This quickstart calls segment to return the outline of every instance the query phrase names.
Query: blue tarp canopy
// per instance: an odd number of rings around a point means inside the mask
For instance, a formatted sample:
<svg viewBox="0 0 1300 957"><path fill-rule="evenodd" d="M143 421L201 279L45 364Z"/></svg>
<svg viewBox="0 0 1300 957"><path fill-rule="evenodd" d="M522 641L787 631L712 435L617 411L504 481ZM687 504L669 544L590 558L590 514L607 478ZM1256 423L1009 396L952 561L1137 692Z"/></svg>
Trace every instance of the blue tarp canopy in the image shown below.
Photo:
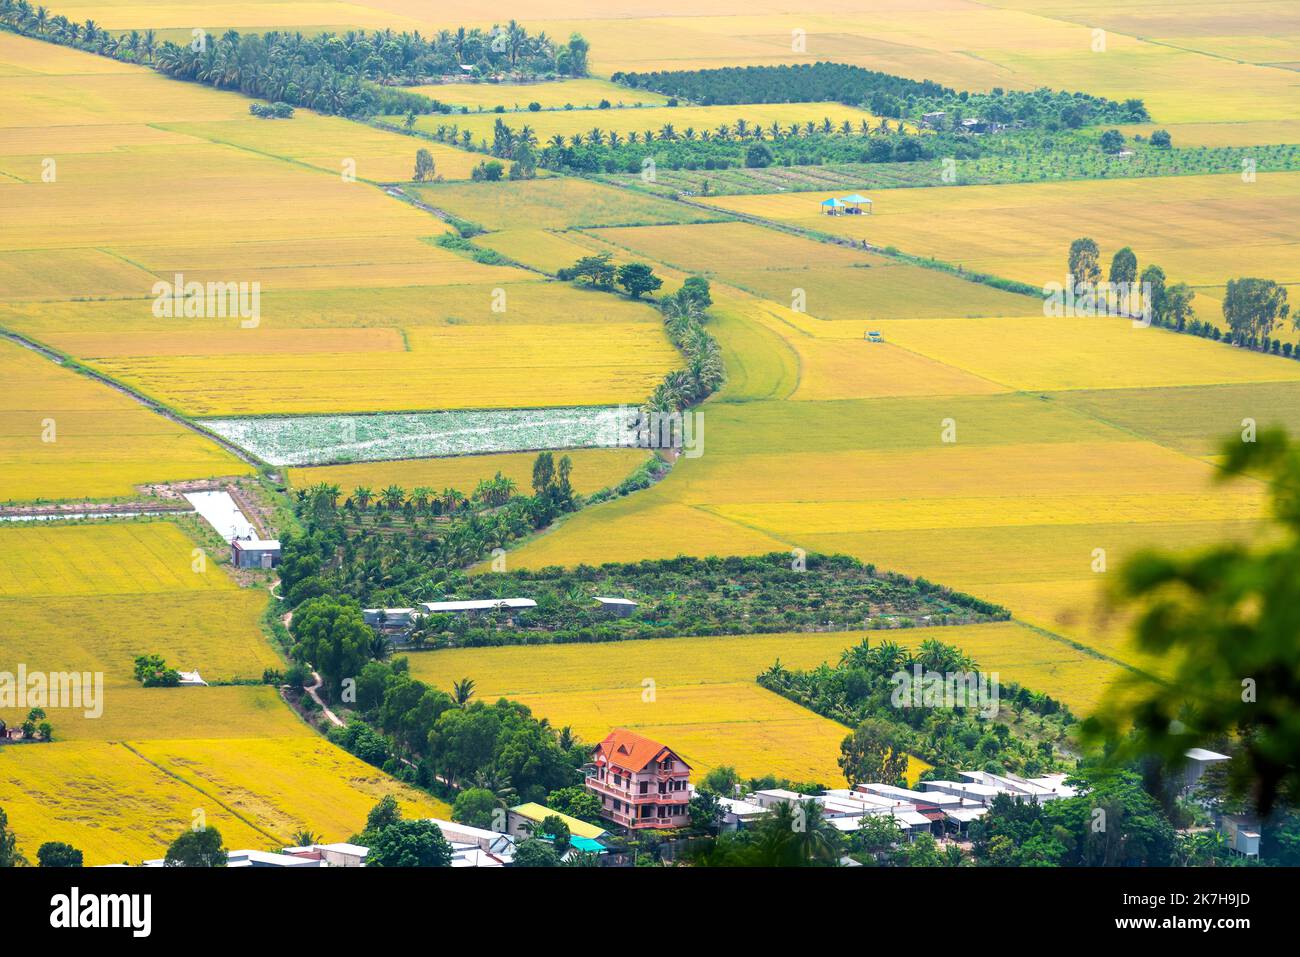
<svg viewBox="0 0 1300 957"><path fill-rule="evenodd" d="M831 198L823 201L821 204L822 206L833 207L840 207L846 204L840 200L835 198Z"/></svg>
<svg viewBox="0 0 1300 957"><path fill-rule="evenodd" d="M595 840L575 835L570 837L570 846L576 850L587 852L601 853L605 851L604 845Z"/></svg>
<svg viewBox="0 0 1300 957"><path fill-rule="evenodd" d="M857 193L842 198L842 203L853 204L872 203L872 200Z"/></svg>

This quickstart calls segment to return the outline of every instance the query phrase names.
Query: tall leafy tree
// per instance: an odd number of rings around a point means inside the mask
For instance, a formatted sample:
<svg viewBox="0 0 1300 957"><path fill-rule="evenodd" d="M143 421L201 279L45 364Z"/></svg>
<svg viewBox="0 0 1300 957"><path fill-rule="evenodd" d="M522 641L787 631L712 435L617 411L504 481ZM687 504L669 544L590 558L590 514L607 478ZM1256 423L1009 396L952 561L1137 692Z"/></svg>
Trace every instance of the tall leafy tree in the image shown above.
<svg viewBox="0 0 1300 957"><path fill-rule="evenodd" d="M1106 743L1116 761L1154 753L1176 772L1190 747L1211 746L1225 737L1231 741L1230 785L1267 815L1280 800L1293 805L1300 800L1300 448L1279 431L1265 431L1254 441L1228 441L1223 450L1222 481L1264 478L1268 483L1276 534L1255 543L1230 542L1186 555L1149 551L1133 557L1120 573L1117 598L1137 606L1136 641L1141 651L1170 663L1167 682L1131 679L1115 689L1103 710L1083 724L1085 733L1092 741Z"/></svg>

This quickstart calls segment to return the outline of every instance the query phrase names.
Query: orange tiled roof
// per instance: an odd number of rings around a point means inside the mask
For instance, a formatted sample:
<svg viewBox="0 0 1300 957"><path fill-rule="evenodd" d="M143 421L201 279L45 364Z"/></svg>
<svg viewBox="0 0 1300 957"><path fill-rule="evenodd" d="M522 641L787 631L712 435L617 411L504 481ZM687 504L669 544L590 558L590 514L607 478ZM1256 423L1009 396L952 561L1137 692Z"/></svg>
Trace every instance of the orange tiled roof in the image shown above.
<svg viewBox="0 0 1300 957"><path fill-rule="evenodd" d="M679 760L682 759L663 744L621 728L612 731L598 746L599 751L609 764L616 764L632 771L640 771L651 763L661 760L666 752Z"/></svg>

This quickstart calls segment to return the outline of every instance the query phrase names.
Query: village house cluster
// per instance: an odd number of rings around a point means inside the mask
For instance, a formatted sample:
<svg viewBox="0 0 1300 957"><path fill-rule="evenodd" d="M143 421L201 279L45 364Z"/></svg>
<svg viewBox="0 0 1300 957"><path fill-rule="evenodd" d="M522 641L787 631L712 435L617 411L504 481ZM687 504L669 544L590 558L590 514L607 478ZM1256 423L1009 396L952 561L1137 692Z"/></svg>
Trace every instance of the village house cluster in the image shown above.
<svg viewBox="0 0 1300 957"><path fill-rule="evenodd" d="M513 866L518 843L531 837L554 841L543 829L548 819L559 819L569 831L561 861L577 854L593 854L601 865L628 864L628 855L614 850L613 832L631 835L649 829L675 829L689 824L689 802L696 792L690 782L692 767L667 745L622 728L611 731L596 747L586 770L585 787L601 801L601 813L609 827L584 821L535 802L510 807L503 816L504 830L489 830L447 820L431 819L452 849L452 868ZM1076 789L1066 784L1065 772L1034 777L965 770L954 780L920 781L915 788L872 782L811 795L780 788L756 790L718 798L724 812L723 831L750 828L781 804L815 805L829 825L847 834L861 829L867 819L892 817L907 842L924 835L943 840L967 840L971 824L987 814L999 795L1037 804L1076 796ZM228 867L365 867L369 848L341 841L286 848L279 851L233 850L228 853ZM1260 834L1256 821L1226 816L1218 824L1234 853L1257 857ZM1198 748L1188 751L1184 788L1190 790L1211 765L1229 759L1224 755ZM143 862L145 867L163 867L162 859Z"/></svg>

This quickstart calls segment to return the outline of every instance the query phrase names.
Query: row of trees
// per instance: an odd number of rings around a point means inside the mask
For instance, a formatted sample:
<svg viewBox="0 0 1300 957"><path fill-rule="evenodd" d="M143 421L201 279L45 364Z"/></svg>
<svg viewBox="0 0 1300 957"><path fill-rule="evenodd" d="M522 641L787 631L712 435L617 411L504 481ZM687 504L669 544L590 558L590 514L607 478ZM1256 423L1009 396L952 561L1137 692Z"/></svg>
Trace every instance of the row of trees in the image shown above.
<svg viewBox="0 0 1300 957"><path fill-rule="evenodd" d="M474 144L472 134L453 125L434 129L434 138L550 170L582 172L645 172L647 160L669 169L715 169L859 162L883 163L908 162L939 156L962 157L978 154L979 146L970 138L947 134L920 136L904 133L901 122L894 127L888 120L833 123L827 119L786 126L776 123L767 126L738 119L735 124L720 124L715 130L677 129L670 122L657 130L621 132L597 128L565 137L556 133L543 143L528 124L515 130L502 120L496 120L492 143Z"/></svg>
<svg viewBox="0 0 1300 957"><path fill-rule="evenodd" d="M424 516L451 516L479 509L499 507L507 502L518 493L517 482L498 471L492 478L480 480L469 496L454 488L447 487L439 491L427 486L419 486L409 491L394 483L378 491L368 486L356 486L343 504L344 511L355 513L377 512L402 513L409 517ZM298 500L303 500L311 494L309 490L302 490ZM566 479L572 463L565 467Z"/></svg>
<svg viewBox="0 0 1300 957"><path fill-rule="evenodd" d="M1218 326L1196 318L1193 303L1196 292L1185 281L1169 285L1164 270L1155 264L1148 265L1139 275L1137 257L1129 247L1122 247L1112 257L1105 281L1114 290L1123 313L1134 317L1149 314L1152 324L1217 340L1225 339L1232 344L1300 358L1300 351L1273 337L1274 330L1290 316L1287 289L1275 281L1256 278L1228 279L1221 312L1228 329L1226 336ZM1084 236L1071 243L1066 271L1077 295L1101 299L1111 290L1100 290L1102 273L1098 243ZM1300 329L1300 316L1292 324Z"/></svg>
<svg viewBox="0 0 1300 957"><path fill-rule="evenodd" d="M231 29L218 37L199 30L188 43L160 42L154 30L112 34L90 19L80 24L23 0L0 0L0 23L25 34L133 63L150 64L166 75L240 92L270 101L312 108L321 112L359 117L387 114L450 112L450 106L417 94L396 90L394 86L419 84L446 75L464 76L462 65L471 65L478 76L507 72L523 76L586 76L589 44L575 32L565 44L556 43L544 33L531 34L515 21L485 29L463 27L424 38L419 32L357 31L311 35L278 31L243 35Z"/></svg>
<svg viewBox="0 0 1300 957"><path fill-rule="evenodd" d="M917 119L926 113L960 111L969 116L1006 124L1058 126L1072 128L1100 122L1123 123L1146 121L1150 118L1141 99L1129 99L1122 103L1078 92L1054 91L1043 87L1033 91L1008 91L997 86L987 93L960 92L931 81L919 81L845 64L822 62L812 64L733 67L709 69L612 74L613 81L702 104L833 101L866 108L877 115Z"/></svg>
<svg viewBox="0 0 1300 957"><path fill-rule="evenodd" d="M665 297L659 305L668 337L681 352L686 362L685 368L668 373L655 388L647 402L647 408L653 412L670 413L687 409L697 404L719 389L725 381L725 369L719 343L704 327L708 318L707 307L712 303L708 282L702 277L689 277L672 296Z"/></svg>
<svg viewBox="0 0 1300 957"><path fill-rule="evenodd" d="M463 791L475 789L488 791L499 808L504 801L542 802L553 791L582 784L581 767L590 751L568 728L555 729L544 719L536 720L526 706L503 698L491 704L475 699L473 680L458 681L448 693L411 677L404 657L390 662L353 660L341 665L323 659L321 668L352 670L349 676L332 675L322 685L340 705L356 709L347 727L330 729L330 739L359 757L407 781L426 787L443 786Z"/></svg>

